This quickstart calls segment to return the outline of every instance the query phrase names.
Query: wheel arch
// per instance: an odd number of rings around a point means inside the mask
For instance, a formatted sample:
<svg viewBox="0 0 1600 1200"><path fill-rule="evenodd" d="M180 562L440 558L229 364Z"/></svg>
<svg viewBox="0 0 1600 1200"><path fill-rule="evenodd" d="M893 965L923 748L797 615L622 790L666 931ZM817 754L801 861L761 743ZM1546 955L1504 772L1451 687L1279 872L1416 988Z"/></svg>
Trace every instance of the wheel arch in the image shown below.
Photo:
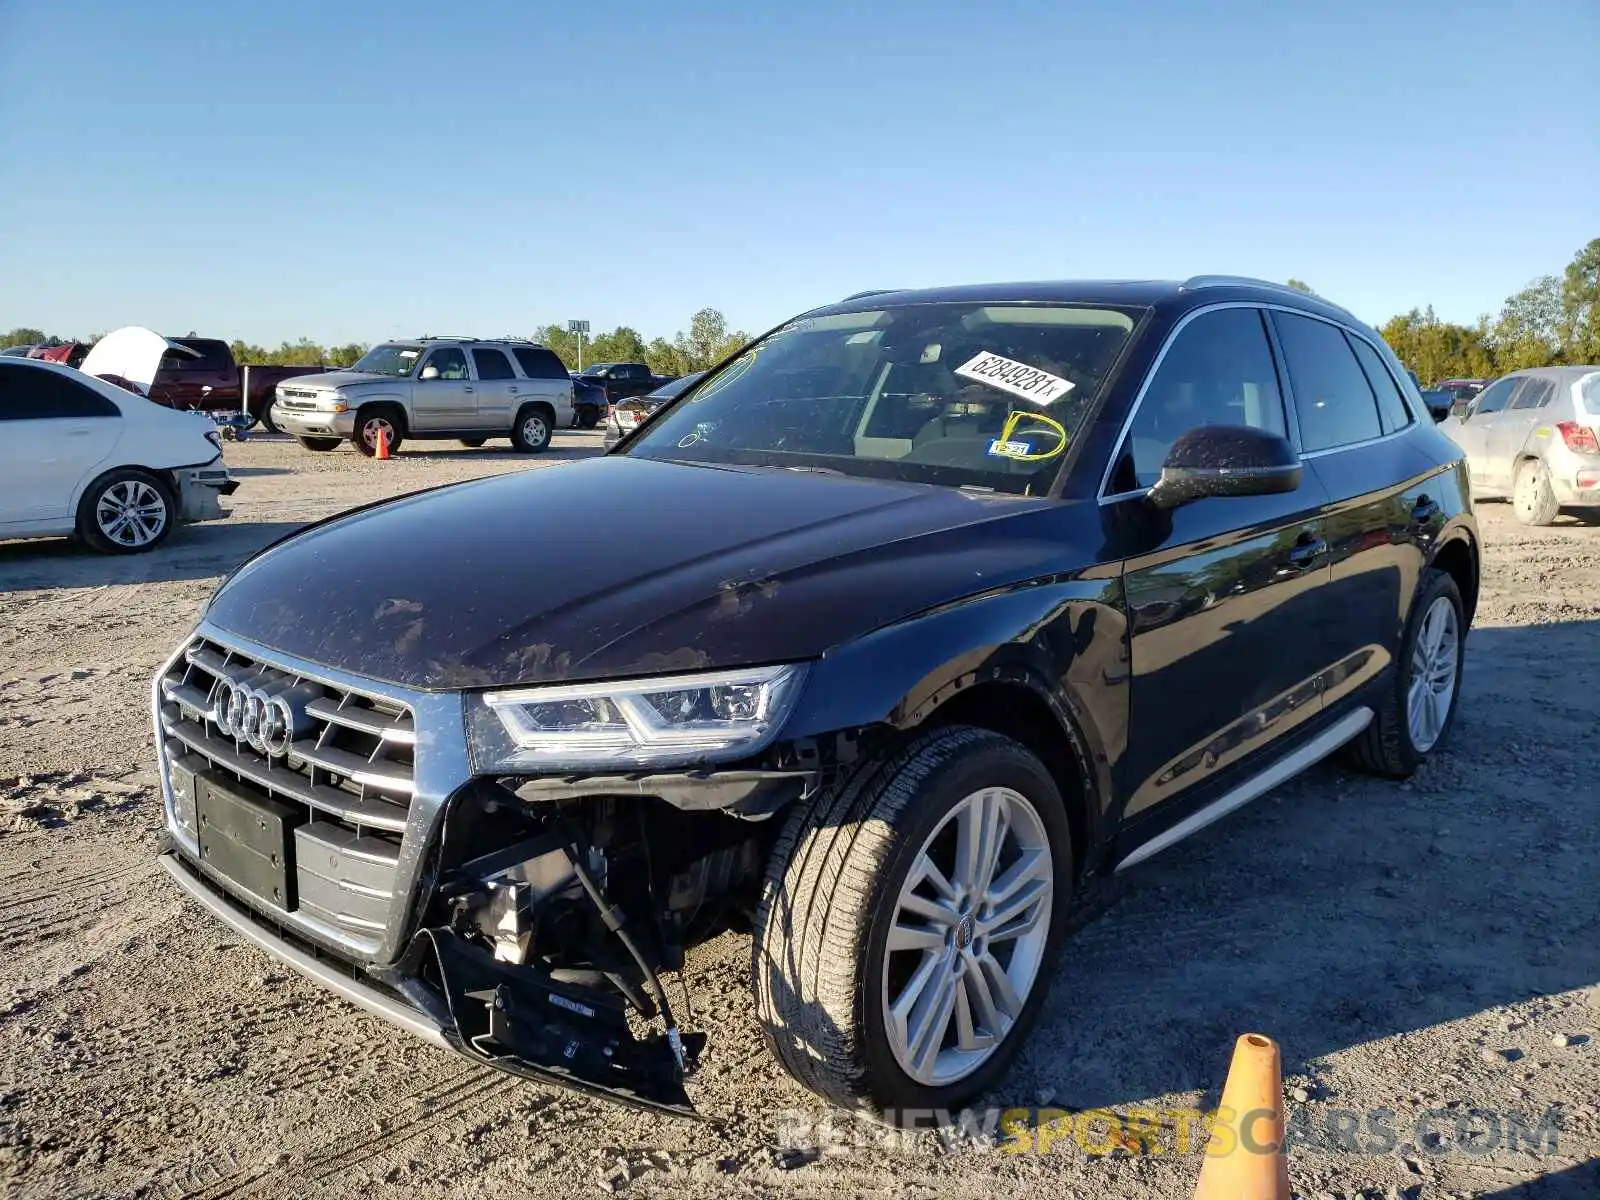
<svg viewBox="0 0 1600 1200"><path fill-rule="evenodd" d="M918 729L929 729L960 725L981 728L1019 742L1041 761L1054 780L1061 795L1072 836L1075 874L1081 874L1090 861L1089 850L1099 831L1099 807L1094 801L1098 793L1092 757L1073 718L1041 682L1019 672L1000 669L991 678L973 682L930 711Z"/></svg>
<svg viewBox="0 0 1600 1200"><path fill-rule="evenodd" d="M552 435L557 427L557 416L554 403L546 398L533 398L525 400L518 405L513 416L512 430L521 422L522 415L531 409L541 410L549 423Z"/></svg>
<svg viewBox="0 0 1600 1200"><path fill-rule="evenodd" d="M376 409L388 409L397 417L399 432L403 435L409 434L409 413L400 398L387 395L382 395L369 398L363 396L358 402L355 412L355 422L358 426L365 415Z"/></svg>
<svg viewBox="0 0 1600 1200"><path fill-rule="evenodd" d="M1449 574L1456 584L1465 606L1468 625L1472 622L1479 596L1480 582L1480 556L1476 540L1468 530L1458 527L1438 543L1429 565Z"/></svg>
<svg viewBox="0 0 1600 1200"><path fill-rule="evenodd" d="M1124 655L1125 621L1120 611L1105 603L1104 582L1070 581L1009 589L910 618L831 650L812 666L805 692L786 732L820 740L837 733L868 744L876 737L896 742L916 732L948 725L971 725L1010 737L1030 749L1049 769L1068 805L1077 868L1093 868L1098 847L1106 843L1113 800L1111 765L1119 753L1127 716L1126 671L1120 668ZM1086 691L1077 679L1091 681Z"/></svg>

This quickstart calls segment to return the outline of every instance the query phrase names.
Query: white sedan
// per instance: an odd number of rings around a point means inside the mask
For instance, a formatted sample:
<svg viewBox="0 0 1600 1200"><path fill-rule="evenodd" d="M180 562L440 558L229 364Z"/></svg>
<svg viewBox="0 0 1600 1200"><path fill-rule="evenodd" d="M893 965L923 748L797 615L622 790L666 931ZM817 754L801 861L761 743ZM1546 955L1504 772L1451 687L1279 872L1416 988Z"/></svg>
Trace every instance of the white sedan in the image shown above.
<svg viewBox="0 0 1600 1200"><path fill-rule="evenodd" d="M219 499L237 488L222 460L220 435L208 417L161 407L130 390L69 367L36 360L0 358L0 539L74 535L93 548L104 553L137 553L158 546L178 523L209 520L226 516Z"/></svg>

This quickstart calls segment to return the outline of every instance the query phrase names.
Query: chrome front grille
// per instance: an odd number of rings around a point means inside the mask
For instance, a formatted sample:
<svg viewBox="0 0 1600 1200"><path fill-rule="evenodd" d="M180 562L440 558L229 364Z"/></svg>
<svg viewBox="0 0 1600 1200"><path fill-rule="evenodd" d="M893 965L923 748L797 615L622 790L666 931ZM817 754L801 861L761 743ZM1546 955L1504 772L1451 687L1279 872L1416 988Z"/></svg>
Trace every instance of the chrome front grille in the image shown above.
<svg viewBox="0 0 1600 1200"><path fill-rule="evenodd" d="M312 390L280 387L277 392L278 397L288 402L304 401L313 403L317 397L318 393ZM292 403L292 407L311 407L311 403Z"/></svg>
<svg viewBox="0 0 1600 1200"><path fill-rule="evenodd" d="M372 952L383 939L401 841L414 791L416 731L414 713L402 702L334 685L300 670L253 657L209 639L197 638L176 658L158 682L159 723L171 792L174 830L192 854L199 855L195 777L204 772L252 795L295 808L299 814L294 835L297 900L291 915L361 952Z"/></svg>

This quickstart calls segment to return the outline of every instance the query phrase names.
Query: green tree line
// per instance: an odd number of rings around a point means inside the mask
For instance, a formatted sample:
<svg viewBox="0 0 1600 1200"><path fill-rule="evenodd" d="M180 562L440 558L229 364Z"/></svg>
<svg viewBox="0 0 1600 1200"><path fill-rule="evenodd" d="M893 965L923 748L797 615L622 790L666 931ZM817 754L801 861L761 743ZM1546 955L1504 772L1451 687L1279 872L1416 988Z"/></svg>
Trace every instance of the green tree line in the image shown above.
<svg viewBox="0 0 1600 1200"><path fill-rule="evenodd" d="M647 343L635 328L624 325L584 340L581 358L584 364L619 361L644 362L657 374L676 376L702 370L722 360L752 339L750 333L728 329L726 317L716 308L703 308L693 315L686 330L680 331L671 339L659 336ZM307 365L352 366L369 348L359 343L325 346L303 337L293 342L285 341L274 349L235 339L230 344L236 362L269 365ZM533 330L531 338L551 348L569 369L578 369L580 358L578 339L562 325L550 324ZM37 328L19 327L0 335L0 348L22 344L58 345L79 339L50 334ZM91 345L101 334L81 340ZM191 330L186 336L202 336Z"/></svg>
<svg viewBox="0 0 1600 1200"><path fill-rule="evenodd" d="M1600 237L1580 249L1561 275L1542 276L1506 300L1498 314L1485 314L1472 326L1439 320L1430 304L1390 318L1379 331L1405 365L1427 384L1451 377L1492 377L1526 367L1563 364L1600 364ZM584 340L581 362L643 361L657 374L677 376L712 366L751 340L747 332L729 329L723 313L706 307L693 315L686 330L646 342L636 328L624 325ZM302 337L272 349L236 340L230 344L239 363L351 366L368 348L359 343L326 347ZM550 347L571 370L579 367L579 339L557 323L532 330L532 339ZM0 335L0 347L21 344L59 344L70 339L45 334L44 330L21 327ZM1313 288L1298 279L1288 285L1314 295Z"/></svg>
<svg viewBox="0 0 1600 1200"><path fill-rule="evenodd" d="M1561 275L1544 275L1507 299L1498 314L1485 314L1472 326L1439 320L1430 304L1393 317L1378 329L1403 363L1427 384L1458 377L1492 378L1516 370L1539 366L1600 364L1600 237L1580 249Z"/></svg>

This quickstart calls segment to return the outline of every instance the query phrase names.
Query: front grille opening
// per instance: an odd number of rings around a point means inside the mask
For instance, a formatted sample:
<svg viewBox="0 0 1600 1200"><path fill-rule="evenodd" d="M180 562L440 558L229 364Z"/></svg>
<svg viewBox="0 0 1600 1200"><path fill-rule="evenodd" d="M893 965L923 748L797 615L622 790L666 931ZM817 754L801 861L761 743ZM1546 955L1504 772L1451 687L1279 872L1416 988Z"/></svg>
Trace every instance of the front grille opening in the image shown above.
<svg viewBox="0 0 1600 1200"><path fill-rule="evenodd" d="M381 944L393 899L393 885L413 789L416 740L414 714L400 701L340 687L202 638L194 641L160 681L163 749L170 767L178 826L194 842L195 776L202 772L260 798L290 806L293 813L295 915L367 954ZM257 722L266 705L281 698L289 717L266 731L236 707L253 700Z"/></svg>

